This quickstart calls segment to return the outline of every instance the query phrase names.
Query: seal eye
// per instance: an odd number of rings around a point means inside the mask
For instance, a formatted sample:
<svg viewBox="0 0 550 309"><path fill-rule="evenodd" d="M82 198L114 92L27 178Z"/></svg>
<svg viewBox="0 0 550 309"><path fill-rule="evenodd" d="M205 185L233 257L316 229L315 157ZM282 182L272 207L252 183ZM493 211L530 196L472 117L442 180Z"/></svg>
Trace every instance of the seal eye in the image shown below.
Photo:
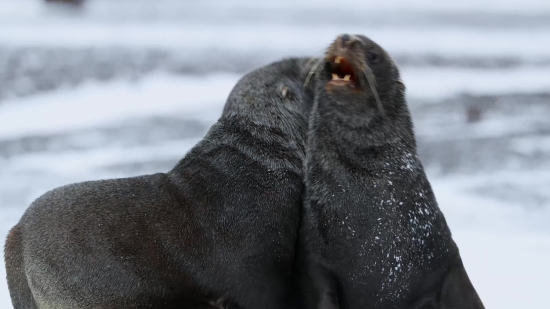
<svg viewBox="0 0 550 309"><path fill-rule="evenodd" d="M378 54L374 52L367 52L366 57L367 55L367 60L372 63L378 63L380 62L380 58Z"/></svg>

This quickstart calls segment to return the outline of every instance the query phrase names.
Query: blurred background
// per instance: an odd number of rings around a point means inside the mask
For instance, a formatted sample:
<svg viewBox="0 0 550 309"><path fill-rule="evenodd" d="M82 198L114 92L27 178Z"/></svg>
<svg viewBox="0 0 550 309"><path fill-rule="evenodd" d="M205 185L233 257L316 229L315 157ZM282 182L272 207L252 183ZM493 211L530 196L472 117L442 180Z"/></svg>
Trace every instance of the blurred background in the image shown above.
<svg viewBox="0 0 550 309"><path fill-rule="evenodd" d="M50 189L73 182L168 171L198 141L219 116L228 93L239 78L248 71L287 56L319 56L336 35L344 32L365 34L387 49L400 65L418 139L420 154L436 195L462 253L467 270L487 308L548 308L550 262L550 0L491 1L487 0L301 1L213 0L92 0L76 1L0 0L0 237L1 241L33 200ZM0 308L11 308L4 268L0 267Z"/></svg>

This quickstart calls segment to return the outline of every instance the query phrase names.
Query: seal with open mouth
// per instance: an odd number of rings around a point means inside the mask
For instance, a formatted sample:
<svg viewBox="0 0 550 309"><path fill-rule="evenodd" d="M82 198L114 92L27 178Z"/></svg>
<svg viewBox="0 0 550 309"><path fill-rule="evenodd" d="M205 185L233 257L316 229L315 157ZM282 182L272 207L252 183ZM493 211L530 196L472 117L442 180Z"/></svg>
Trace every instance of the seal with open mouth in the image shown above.
<svg viewBox="0 0 550 309"><path fill-rule="evenodd" d="M198 144L169 172L136 177L85 182L64 186L48 192L35 200L9 234L5 245L5 256L8 284L14 309L49 308L225 308L276 309L285 308L287 304L299 225L303 186L303 166L309 113L313 100L313 92L301 87L309 68L304 67L308 59L287 59L250 72L240 80L229 95L222 115Z"/></svg>
<svg viewBox="0 0 550 309"><path fill-rule="evenodd" d="M306 166L306 195L303 206L303 221L300 235L301 265L307 265L309 269L303 292L307 308L399 308L408 309L433 308L480 309L484 307L465 270L457 247L436 200L417 154L412 122L405 98L405 88L396 65L387 52L366 36L345 34L338 37L328 49L315 74L315 101L310 120Z"/></svg>

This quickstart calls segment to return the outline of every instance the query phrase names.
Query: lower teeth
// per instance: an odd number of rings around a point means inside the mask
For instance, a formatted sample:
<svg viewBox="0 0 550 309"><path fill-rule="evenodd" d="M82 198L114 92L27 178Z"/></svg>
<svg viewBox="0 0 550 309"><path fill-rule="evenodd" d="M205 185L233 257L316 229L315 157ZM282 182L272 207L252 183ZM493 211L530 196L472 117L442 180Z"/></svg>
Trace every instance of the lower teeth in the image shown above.
<svg viewBox="0 0 550 309"><path fill-rule="evenodd" d="M340 78L338 75L333 73L332 76L332 80L337 80L335 81L341 80L346 81L350 81L351 77L351 75L345 75L345 77L344 78Z"/></svg>

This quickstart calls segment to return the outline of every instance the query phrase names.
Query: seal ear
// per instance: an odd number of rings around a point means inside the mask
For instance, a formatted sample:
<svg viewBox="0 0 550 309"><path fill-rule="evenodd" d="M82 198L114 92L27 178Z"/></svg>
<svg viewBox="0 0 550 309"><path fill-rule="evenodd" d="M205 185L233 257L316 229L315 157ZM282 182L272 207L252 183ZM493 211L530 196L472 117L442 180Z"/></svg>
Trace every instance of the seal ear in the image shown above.
<svg viewBox="0 0 550 309"><path fill-rule="evenodd" d="M406 87L402 79L400 77L396 82L399 88L403 91L405 91Z"/></svg>
<svg viewBox="0 0 550 309"><path fill-rule="evenodd" d="M289 94L289 90L287 86L282 86L280 90L281 92L281 94L283 98L287 98Z"/></svg>
<svg viewBox="0 0 550 309"><path fill-rule="evenodd" d="M470 280L463 265L461 258L459 258L451 267L445 276L439 296L439 309L483 309L485 308Z"/></svg>
<svg viewBox="0 0 550 309"><path fill-rule="evenodd" d="M283 81L279 84L278 89L279 95L282 99L286 101L295 99L295 92L291 85Z"/></svg>

